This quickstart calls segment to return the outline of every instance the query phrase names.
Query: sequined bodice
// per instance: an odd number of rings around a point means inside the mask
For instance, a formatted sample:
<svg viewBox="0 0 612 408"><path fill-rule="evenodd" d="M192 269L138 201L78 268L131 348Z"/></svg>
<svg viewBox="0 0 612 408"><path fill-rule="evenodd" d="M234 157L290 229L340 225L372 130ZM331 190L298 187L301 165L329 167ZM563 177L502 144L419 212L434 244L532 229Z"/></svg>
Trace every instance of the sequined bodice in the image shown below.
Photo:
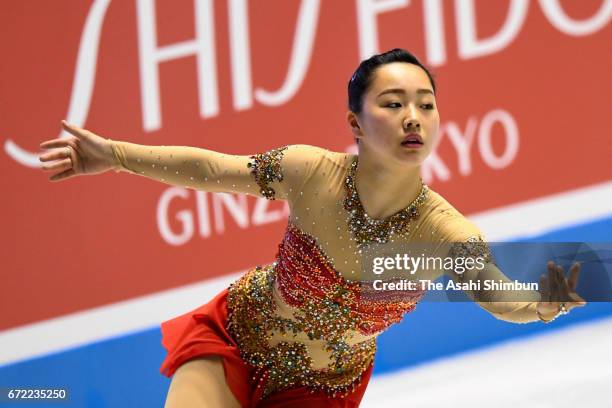
<svg viewBox="0 0 612 408"><path fill-rule="evenodd" d="M404 314L412 310L423 295L424 291L380 292L373 291L372 285L366 282L350 281L344 278L334 267L332 262L321 249L314 238L289 222L283 241L279 246L276 268L276 279L282 298L287 304L300 309L299 316L302 320L312 320L319 323L321 327L313 327L314 331L320 333L352 330L356 330L365 335L374 334L401 320ZM333 326L333 330L325 328Z"/></svg>
<svg viewBox="0 0 612 408"><path fill-rule="evenodd" d="M364 371L373 361L376 348L376 335L393 323L399 322L404 314L412 310L423 295L422 291L405 292L400 295L390 292L382 294L367 293L370 285L348 280L338 272L312 236L290 222L280 245L275 263L253 269L232 286L229 291L228 304L230 311L230 323L228 328L238 342L243 358L255 367L269 370L272 374L268 383L266 393L300 383L332 393L345 393L357 382ZM328 355L328 364L322 368L315 366L312 355L319 347ZM279 312L288 309L292 311L289 316ZM275 294L275 288L280 293L280 300Z"/></svg>
<svg viewBox="0 0 612 408"><path fill-rule="evenodd" d="M321 309L300 308L299 315L292 319L280 316L274 294L276 275L275 264L252 269L229 288L228 305L229 314L228 329L238 344L242 358L257 369L266 371L268 378L265 385L264 395L296 385L306 385L313 389L320 389L332 395L347 393L360 379L364 372L373 362L376 349L376 343L374 338L354 344L349 344L344 338L341 330L333 331L335 327L329 319L340 322L336 314L344 313L331 306L327 311L326 317L316 314ZM312 346L321 342L325 344L324 348L331 356L329 364L322 368L315 367L312 356ZM300 334L308 334L308 339L304 339Z"/></svg>

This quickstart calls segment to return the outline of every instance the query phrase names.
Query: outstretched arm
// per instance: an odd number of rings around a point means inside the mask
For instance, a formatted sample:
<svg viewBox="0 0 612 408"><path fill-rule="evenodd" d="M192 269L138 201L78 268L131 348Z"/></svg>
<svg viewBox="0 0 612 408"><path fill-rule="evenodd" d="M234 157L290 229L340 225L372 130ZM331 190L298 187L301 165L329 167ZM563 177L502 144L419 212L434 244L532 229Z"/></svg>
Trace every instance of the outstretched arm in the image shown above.
<svg viewBox="0 0 612 408"><path fill-rule="evenodd" d="M285 183L278 183L282 173L280 166L285 148L278 149L268 155L267 163L262 163L260 169L254 170L255 157L239 155L229 155L190 146L152 146L135 144L130 142L109 140L113 155L113 167L116 172L125 172L150 178L167 184L214 192L238 192L258 196L266 196L272 198L284 198L286 193L284 187ZM259 180L259 171L269 175L268 179Z"/></svg>
<svg viewBox="0 0 612 408"><path fill-rule="evenodd" d="M550 322L563 312L568 312L575 307L583 306L587 303L576 293L580 265L576 263L571 267L569 278L566 278L562 267L551 262L547 263L548 273L541 276L538 290L486 288L485 282L497 282L501 288L505 284L514 284L497 266L493 261L487 245L484 241L476 239L469 242L455 244L451 249L451 257L460 256L483 257L486 262L483 269L471 268L460 274L450 271L449 275L456 282L465 283L468 288L472 287L481 289L471 289L465 290L469 297L498 319L516 323L526 323L536 321Z"/></svg>
<svg viewBox="0 0 612 408"><path fill-rule="evenodd" d="M57 181L80 175L101 173L112 169L116 172L126 172L150 178L168 184L215 192L236 192L274 199L292 199L309 175L311 163L308 158L321 153L324 149L303 145L294 145L271 150L267 152L250 156L229 155L194 147L184 146L149 146L103 138L89 131L63 122L61 126L74 137L55 139L41 143L41 147L47 149L58 148L39 157L42 162L56 160L48 165L43 165L44 170L60 171L49 178L53 181Z"/></svg>

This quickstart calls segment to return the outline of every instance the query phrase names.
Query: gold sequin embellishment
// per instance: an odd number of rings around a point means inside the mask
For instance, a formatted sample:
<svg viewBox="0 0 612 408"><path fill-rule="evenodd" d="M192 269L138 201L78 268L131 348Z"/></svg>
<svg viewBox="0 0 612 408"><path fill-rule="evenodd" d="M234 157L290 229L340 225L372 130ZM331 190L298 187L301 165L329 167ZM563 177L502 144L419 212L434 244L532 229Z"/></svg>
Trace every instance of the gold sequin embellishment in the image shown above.
<svg viewBox="0 0 612 408"><path fill-rule="evenodd" d="M230 287L228 295L228 329L238 344L241 356L248 364L267 371L267 379L264 386L264 396L295 386L306 386L313 390L321 390L333 396L348 394L358 385L365 370L372 364L376 348L375 338L351 346L347 346L343 351L335 350L332 361L325 369L314 369L306 345L298 341L293 342L283 341L273 346L268 345L274 331L296 334L303 331L309 332L318 328L299 321L280 317L274 314L273 288L275 277L275 264L266 266L259 266L248 272ZM315 321L318 316L311 316Z"/></svg>
<svg viewBox="0 0 612 408"><path fill-rule="evenodd" d="M262 195L269 200L275 200L275 190L269 186L270 183L276 180L280 182L283 180L281 162L284 152L287 148L287 146L282 147L270 150L264 153L257 154L251 157L252 161L247 166L251 169L251 173L259 186Z"/></svg>
<svg viewBox="0 0 612 408"><path fill-rule="evenodd" d="M345 182L346 195L344 201L344 207L348 214L348 227L358 246L362 247L370 243L387 243L392 234L407 234L409 225L411 221L417 219L419 215L418 208L428 197L429 189L427 185L423 184L420 194L417 197L410 205L389 217L383 220L374 219L369 217L365 211L359 197L355 184L355 174L358 161L356 157L349 169Z"/></svg>
<svg viewBox="0 0 612 408"><path fill-rule="evenodd" d="M485 263L494 263L493 255L488 245L481 236L473 236L468 238L465 242L461 242L453 243L449 251L448 256L454 258L482 258ZM465 274L458 274L459 279L462 280Z"/></svg>

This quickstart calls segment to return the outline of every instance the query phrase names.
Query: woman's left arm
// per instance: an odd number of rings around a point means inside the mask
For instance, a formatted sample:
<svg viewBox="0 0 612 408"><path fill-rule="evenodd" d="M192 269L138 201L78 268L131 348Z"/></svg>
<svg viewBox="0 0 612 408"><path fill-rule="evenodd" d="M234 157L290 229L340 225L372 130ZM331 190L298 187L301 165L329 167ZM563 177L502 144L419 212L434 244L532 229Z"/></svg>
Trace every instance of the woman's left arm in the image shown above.
<svg viewBox="0 0 612 408"><path fill-rule="evenodd" d="M480 263L482 268L474 267L459 273L450 270L447 274L456 282L461 283L464 288L480 288L478 289L463 289L470 298L498 319L516 323L526 323L536 321L550 322L561 314L566 314L573 308L587 304L576 292L580 268L580 264L576 263L570 268L569 277L566 277L563 268L551 261L547 264L547 273L541 275L538 291L532 290L500 290L484 283L491 282L514 284L498 267L493 261L488 245L479 237L464 242L452 245L450 251L452 257L464 256L479 257L484 261Z"/></svg>

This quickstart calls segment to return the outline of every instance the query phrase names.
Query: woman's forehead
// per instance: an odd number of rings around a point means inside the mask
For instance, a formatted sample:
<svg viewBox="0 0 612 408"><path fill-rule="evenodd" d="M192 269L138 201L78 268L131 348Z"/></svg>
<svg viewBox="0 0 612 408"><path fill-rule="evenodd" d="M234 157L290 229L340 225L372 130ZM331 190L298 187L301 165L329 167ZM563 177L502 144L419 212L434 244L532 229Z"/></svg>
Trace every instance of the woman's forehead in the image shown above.
<svg viewBox="0 0 612 408"><path fill-rule="evenodd" d="M396 62L380 66L374 73L374 79L370 89L375 95L384 90L390 88L397 88L404 89L409 92L414 92L418 89L431 89L431 83L425 71L417 65L401 62Z"/></svg>

